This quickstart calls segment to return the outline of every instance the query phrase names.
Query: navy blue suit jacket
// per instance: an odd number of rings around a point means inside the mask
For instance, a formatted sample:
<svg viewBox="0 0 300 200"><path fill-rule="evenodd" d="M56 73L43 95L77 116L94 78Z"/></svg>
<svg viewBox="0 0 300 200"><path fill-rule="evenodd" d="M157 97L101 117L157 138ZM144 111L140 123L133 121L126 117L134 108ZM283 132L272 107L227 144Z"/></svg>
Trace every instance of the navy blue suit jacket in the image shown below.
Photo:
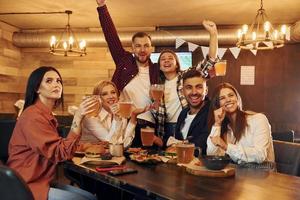
<svg viewBox="0 0 300 200"><path fill-rule="evenodd" d="M206 155L207 142L207 138L209 134L208 129L207 121L208 117L208 114L210 102L206 97L205 102L205 104L201 109L196 115L192 122L188 131L187 138L188 139L190 143L194 143L194 144L202 149L202 155ZM185 120L190 109L188 107L184 109L183 109L180 114L177 121L175 136L176 139L183 140L183 136L181 132L181 128L183 127Z"/></svg>

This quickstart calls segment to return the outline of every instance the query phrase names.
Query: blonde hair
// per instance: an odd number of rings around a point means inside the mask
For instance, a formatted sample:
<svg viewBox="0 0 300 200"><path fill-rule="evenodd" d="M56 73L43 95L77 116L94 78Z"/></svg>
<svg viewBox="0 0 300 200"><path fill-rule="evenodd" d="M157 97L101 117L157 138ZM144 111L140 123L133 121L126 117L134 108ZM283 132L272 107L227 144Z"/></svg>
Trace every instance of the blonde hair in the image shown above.
<svg viewBox="0 0 300 200"><path fill-rule="evenodd" d="M111 81L103 80L105 81L102 81L96 84L96 86L95 86L93 91L93 95L101 95L103 88L108 85L112 85L116 91L117 93L118 98L120 94L119 91L114 83Z"/></svg>

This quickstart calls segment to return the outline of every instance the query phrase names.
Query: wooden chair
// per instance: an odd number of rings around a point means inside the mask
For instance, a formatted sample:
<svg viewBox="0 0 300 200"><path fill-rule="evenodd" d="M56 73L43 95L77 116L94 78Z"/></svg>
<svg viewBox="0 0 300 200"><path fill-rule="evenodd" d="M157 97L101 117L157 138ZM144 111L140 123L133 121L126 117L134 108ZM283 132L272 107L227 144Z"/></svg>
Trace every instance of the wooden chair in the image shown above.
<svg viewBox="0 0 300 200"><path fill-rule="evenodd" d="M279 173L283 173L298 176L300 176L300 144L296 143L287 142L275 140L273 140L274 149L275 155L275 159L277 170Z"/></svg>
<svg viewBox="0 0 300 200"><path fill-rule="evenodd" d="M19 174L10 168L9 168L5 166L0 166L0 190L1 200L15 200L19 199L26 200L32 200L34 199L30 189Z"/></svg>
<svg viewBox="0 0 300 200"><path fill-rule="evenodd" d="M277 140L289 142L294 142L294 137L295 133L294 130L290 130L288 131L276 132L272 132L272 134L273 140Z"/></svg>

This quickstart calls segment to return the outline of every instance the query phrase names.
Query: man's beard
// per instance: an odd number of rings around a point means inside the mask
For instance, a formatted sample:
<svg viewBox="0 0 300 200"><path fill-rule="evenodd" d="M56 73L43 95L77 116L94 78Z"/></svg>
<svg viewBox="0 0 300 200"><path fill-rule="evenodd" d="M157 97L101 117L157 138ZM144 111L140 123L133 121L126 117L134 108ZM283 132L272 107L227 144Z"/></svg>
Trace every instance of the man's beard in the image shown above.
<svg viewBox="0 0 300 200"><path fill-rule="evenodd" d="M201 100L202 101L197 104L193 104L189 102L189 101L188 99L188 104L190 108L197 109L201 108L203 106L205 99L202 95L198 97L202 98L201 99Z"/></svg>
<svg viewBox="0 0 300 200"><path fill-rule="evenodd" d="M150 59L150 55L147 56L145 60L141 60L140 61L139 56L135 55L135 57L136 61L143 64L147 63Z"/></svg>

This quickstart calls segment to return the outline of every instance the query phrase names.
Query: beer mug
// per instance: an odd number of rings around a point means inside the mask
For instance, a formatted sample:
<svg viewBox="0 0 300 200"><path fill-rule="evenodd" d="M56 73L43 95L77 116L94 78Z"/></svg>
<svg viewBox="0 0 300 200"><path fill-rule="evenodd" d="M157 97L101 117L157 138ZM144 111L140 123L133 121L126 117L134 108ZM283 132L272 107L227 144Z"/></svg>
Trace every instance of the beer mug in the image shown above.
<svg viewBox="0 0 300 200"><path fill-rule="evenodd" d="M97 117L100 111L101 105L101 103L99 95L87 95L83 97L83 101L84 100L88 98L93 98L97 100L97 101L93 106L91 109L95 110L94 111L86 115L86 117Z"/></svg>
<svg viewBox="0 0 300 200"><path fill-rule="evenodd" d="M189 163L193 160L194 156L194 152L197 150L199 151L199 155L201 155L201 148L199 147L195 147L195 144L191 143L180 143L182 144L177 144L176 147L177 159L177 163L183 164L187 164Z"/></svg>
<svg viewBox="0 0 300 200"><path fill-rule="evenodd" d="M132 109L133 107L133 103L131 102L120 102L118 103L119 107L119 111L118 113L121 117L128 118L131 116Z"/></svg>
<svg viewBox="0 0 300 200"><path fill-rule="evenodd" d="M225 60L221 60L215 64L215 72L216 76L225 76L226 74L227 61Z"/></svg>
<svg viewBox="0 0 300 200"><path fill-rule="evenodd" d="M155 134L155 129L153 128L148 127L144 128L141 128L141 137L142 145L146 147L149 147L153 145Z"/></svg>

